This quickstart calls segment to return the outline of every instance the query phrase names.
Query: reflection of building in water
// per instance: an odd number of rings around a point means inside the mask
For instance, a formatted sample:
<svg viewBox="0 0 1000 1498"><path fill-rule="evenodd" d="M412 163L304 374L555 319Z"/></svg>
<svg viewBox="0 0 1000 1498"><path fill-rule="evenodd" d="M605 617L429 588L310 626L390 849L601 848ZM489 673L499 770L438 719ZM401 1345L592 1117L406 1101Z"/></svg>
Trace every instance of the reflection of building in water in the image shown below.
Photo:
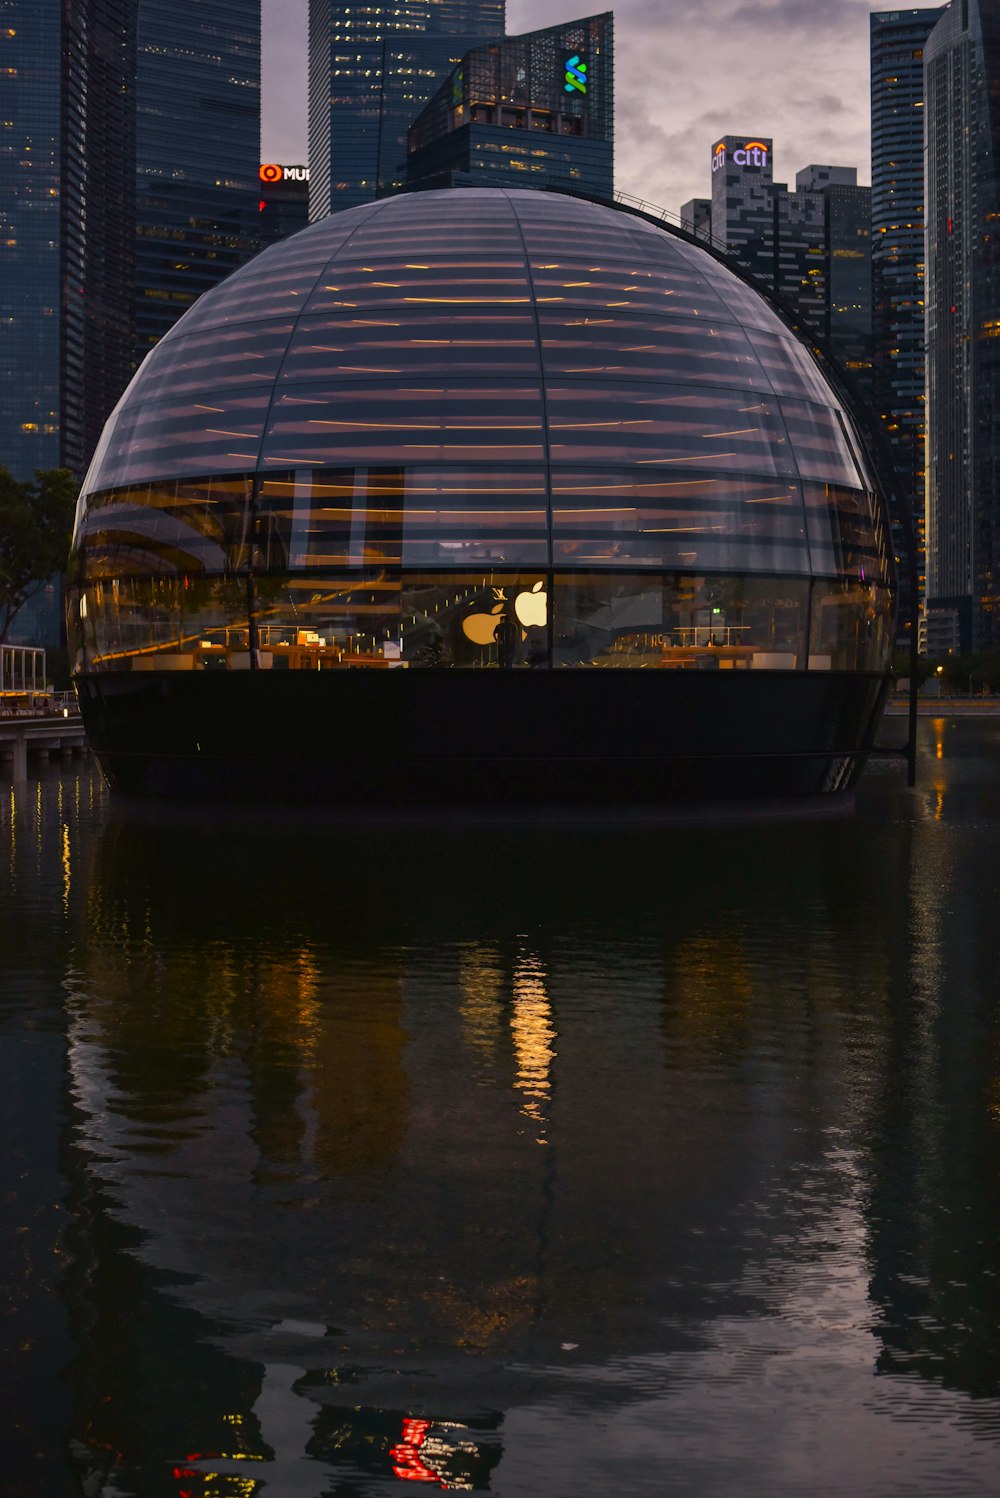
<svg viewBox="0 0 1000 1498"><path fill-rule="evenodd" d="M993 851L974 838L963 849L954 838L942 837L940 802L962 790L943 775L927 821L907 835L908 855L898 886L907 896L893 912L890 935L896 955L885 1020L885 1042L873 1092L872 1147L867 1161L870 1294L879 1311L880 1373L914 1375L940 1385L994 1398L1000 1390L1000 1348L992 1331L1000 1322L1000 1284L995 1250L1000 1234L998 1080L1000 1069L995 1041L995 915L990 905L965 895L991 874Z"/></svg>
<svg viewBox="0 0 1000 1498"><path fill-rule="evenodd" d="M92 863L73 856L71 1009L73 1240L67 1292L85 1352L70 1376L81 1415L73 1431L102 1482L145 1493L157 1461L252 1481L375 1482L418 1462L454 1486L484 1486L499 1457L498 1420L467 1413L489 1403L498 1361L558 1359L562 1342L578 1342L601 1381L605 1351L650 1373L678 1325L683 1378L690 1378L692 1344L707 1345L714 1390L726 1319L755 1348L838 1300L830 1269L854 1292L867 1241L884 1368L987 1391L994 1354L977 1339L976 1305L997 1309L986 1275L995 1238L992 1038L988 933L949 903L961 866L958 839L936 860L895 833L866 840L851 819L565 836L559 879L527 882L538 857L534 835L494 834L470 856L469 831L276 831L253 835L236 818L219 824L110 826ZM882 891L907 886L915 859L927 876L908 910L892 913ZM64 846L53 836L48 881L58 907ZM342 1066L363 1071L344 1099L328 1098ZM340 1157L336 1130L356 1139L363 1169ZM879 1348L864 1318L852 1346ZM27 822L16 857L32 863ZM403 870L405 900L385 894ZM377 1118L382 1088L394 1119ZM991 846L976 877L991 879Z"/></svg>

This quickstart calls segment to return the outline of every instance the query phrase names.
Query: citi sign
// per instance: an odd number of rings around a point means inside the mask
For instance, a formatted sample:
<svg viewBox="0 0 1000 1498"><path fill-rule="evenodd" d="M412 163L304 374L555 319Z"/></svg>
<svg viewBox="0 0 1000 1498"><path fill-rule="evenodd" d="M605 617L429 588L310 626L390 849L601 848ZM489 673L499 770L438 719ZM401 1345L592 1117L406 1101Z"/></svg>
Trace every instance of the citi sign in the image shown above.
<svg viewBox="0 0 1000 1498"><path fill-rule="evenodd" d="M762 141L750 141L733 151L732 156L733 164L742 168L750 166L761 168L768 166L768 146ZM727 157L725 143L721 142L713 149L712 166L713 173L725 168Z"/></svg>

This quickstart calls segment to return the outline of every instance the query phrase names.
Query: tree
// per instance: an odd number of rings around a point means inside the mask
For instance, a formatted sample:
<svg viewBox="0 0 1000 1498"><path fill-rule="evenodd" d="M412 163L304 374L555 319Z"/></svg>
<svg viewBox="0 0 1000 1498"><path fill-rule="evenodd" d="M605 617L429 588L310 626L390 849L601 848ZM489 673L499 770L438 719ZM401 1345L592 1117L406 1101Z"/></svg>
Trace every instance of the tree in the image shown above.
<svg viewBox="0 0 1000 1498"><path fill-rule="evenodd" d="M4 468L0 466L0 643L6 640L13 621L22 607L55 574L65 569L69 549L78 485L73 475L67 469L37 470L34 480L18 481Z"/></svg>

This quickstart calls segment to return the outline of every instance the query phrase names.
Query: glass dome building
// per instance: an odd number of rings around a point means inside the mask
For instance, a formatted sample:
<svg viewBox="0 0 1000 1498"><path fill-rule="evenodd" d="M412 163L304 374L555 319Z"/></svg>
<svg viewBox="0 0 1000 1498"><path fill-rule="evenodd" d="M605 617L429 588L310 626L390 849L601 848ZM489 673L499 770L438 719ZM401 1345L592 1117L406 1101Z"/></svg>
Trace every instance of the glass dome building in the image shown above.
<svg viewBox="0 0 1000 1498"><path fill-rule="evenodd" d="M147 358L108 422L80 498L71 562L69 625L74 674L89 736L112 785L156 793L270 792L353 802L473 797L602 800L824 792L847 788L860 772L887 686L895 592L884 503L851 417L810 351L767 301L702 246L643 217L570 195L487 188L404 194L336 214L275 245L199 300Z"/></svg>

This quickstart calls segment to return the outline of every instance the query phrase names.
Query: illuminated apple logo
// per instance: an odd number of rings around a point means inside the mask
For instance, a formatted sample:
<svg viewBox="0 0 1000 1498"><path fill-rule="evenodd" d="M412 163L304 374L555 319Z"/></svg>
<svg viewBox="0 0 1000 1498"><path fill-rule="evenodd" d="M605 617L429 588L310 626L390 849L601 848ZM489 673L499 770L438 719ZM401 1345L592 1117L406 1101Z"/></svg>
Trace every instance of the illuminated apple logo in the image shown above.
<svg viewBox="0 0 1000 1498"><path fill-rule="evenodd" d="M547 596L543 582L539 580L530 591L524 591L517 596L514 607L517 618L524 628L536 626L544 627L547 623Z"/></svg>
<svg viewBox="0 0 1000 1498"><path fill-rule="evenodd" d="M496 631L501 621L507 600L503 589L493 589L494 597L497 601L489 614L482 613L469 615L462 622L462 630L466 637L476 645L487 646L495 643Z"/></svg>
<svg viewBox="0 0 1000 1498"><path fill-rule="evenodd" d="M462 629L466 637L476 645L485 646L495 643L495 635L503 613L503 604L498 604L490 614L476 614L466 617L462 622Z"/></svg>

